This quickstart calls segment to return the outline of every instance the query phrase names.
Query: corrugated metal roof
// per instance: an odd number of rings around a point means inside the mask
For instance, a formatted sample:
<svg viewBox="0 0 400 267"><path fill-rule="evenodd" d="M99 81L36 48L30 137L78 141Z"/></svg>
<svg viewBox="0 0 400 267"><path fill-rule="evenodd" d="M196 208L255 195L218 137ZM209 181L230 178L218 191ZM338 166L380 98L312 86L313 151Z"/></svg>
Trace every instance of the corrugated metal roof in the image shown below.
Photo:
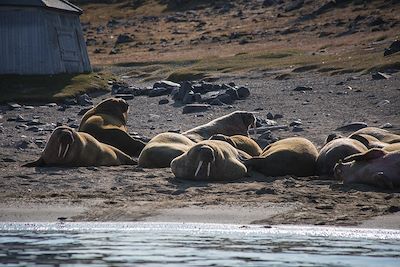
<svg viewBox="0 0 400 267"><path fill-rule="evenodd" d="M0 0L0 6L34 6L48 8L56 9L65 11L72 12L82 13L82 9L72 4L65 0L12 0Z"/></svg>

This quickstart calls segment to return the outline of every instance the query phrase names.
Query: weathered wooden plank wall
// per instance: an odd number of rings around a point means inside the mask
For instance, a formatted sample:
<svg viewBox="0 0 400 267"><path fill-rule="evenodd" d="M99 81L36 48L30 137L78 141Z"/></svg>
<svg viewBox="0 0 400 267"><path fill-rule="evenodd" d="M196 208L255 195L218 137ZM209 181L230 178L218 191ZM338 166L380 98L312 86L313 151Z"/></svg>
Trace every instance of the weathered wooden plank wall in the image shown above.
<svg viewBox="0 0 400 267"><path fill-rule="evenodd" d="M81 27L78 14L65 12L61 12L40 8L23 7L23 8L0 7L0 74L43 74L72 73L90 72L91 68ZM61 33L70 33L71 38L63 38ZM65 56L67 52L76 56Z"/></svg>

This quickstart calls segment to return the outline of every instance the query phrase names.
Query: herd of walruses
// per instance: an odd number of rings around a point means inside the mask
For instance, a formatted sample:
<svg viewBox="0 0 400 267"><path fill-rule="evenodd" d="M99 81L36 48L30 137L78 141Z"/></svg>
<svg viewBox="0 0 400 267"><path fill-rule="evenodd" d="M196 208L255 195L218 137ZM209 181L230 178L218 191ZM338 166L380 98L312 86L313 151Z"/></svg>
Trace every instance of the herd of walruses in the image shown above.
<svg viewBox="0 0 400 267"><path fill-rule="evenodd" d="M266 176L278 176L291 175L301 177L319 175L334 177L346 183L363 183L384 188L392 188L400 186L400 136L383 129L372 127L363 128L346 137L330 135L319 152L313 143L303 137L294 137L283 139L269 145L263 149L248 135L249 128L256 125L256 117L252 112L236 111L189 130L182 133L163 132L155 136L147 143L131 137L127 131L127 115L129 106L124 99L108 98L85 113L81 121L78 131L66 126L57 127L52 133L40 158L33 162L22 165L29 167L60 166L68 167L93 166L137 165L144 168L165 168L170 167L175 176L182 179L213 181L229 181L249 176L252 171L256 171ZM139 157L137 161L132 157Z"/></svg>

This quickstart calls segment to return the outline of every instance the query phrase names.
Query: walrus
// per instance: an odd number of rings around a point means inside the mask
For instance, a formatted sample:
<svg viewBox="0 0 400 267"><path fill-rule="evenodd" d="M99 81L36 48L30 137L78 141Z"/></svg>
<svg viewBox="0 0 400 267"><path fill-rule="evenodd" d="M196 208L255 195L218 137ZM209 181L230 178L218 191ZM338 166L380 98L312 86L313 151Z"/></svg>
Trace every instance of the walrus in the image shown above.
<svg viewBox="0 0 400 267"><path fill-rule="evenodd" d="M209 140L217 140L224 141L230 144L237 149L241 150L245 152L251 156L259 156L262 152L262 150L258 144L252 139L246 136L240 135L228 136L221 134L217 134L212 136L211 136Z"/></svg>
<svg viewBox="0 0 400 267"><path fill-rule="evenodd" d="M127 132L127 114L129 106L125 99L109 98L102 101L94 107L85 113L81 121L78 131L87 133L91 135L101 142L114 146L130 156L138 156L146 144L140 140L131 137Z"/></svg>
<svg viewBox="0 0 400 267"><path fill-rule="evenodd" d="M244 111L236 111L213 120L208 123L194 128L182 133L190 139L197 142L209 139L212 135L217 134L222 134L227 136L240 135L248 136L248 130L251 125L255 127L256 119L253 113Z"/></svg>
<svg viewBox="0 0 400 267"><path fill-rule="evenodd" d="M253 169L267 176L276 176L293 175L301 177L304 176L310 176L315 174L316 164L316 160L318 156L318 152L315 146L307 139L299 137L292 137L277 141L267 146L263 151L260 156L249 159L244 161L245 166L249 169Z"/></svg>
<svg viewBox="0 0 400 267"><path fill-rule="evenodd" d="M394 144L389 144L382 148L382 150L387 151L385 152L389 152L400 151L400 143L392 143Z"/></svg>
<svg viewBox="0 0 400 267"><path fill-rule="evenodd" d="M335 177L341 180L345 183L361 183L379 187L392 189L392 188L400 186L400 151L391 152L387 152L381 149L374 148L362 153L353 155L346 158L335 165L334 171Z"/></svg>
<svg viewBox="0 0 400 267"><path fill-rule="evenodd" d="M369 149L365 145L358 141L353 139L347 138L338 138L331 141L325 144L320 151L317 160L317 175L332 175L336 163L340 160L342 160L348 156L359 153L367 151Z"/></svg>
<svg viewBox="0 0 400 267"><path fill-rule="evenodd" d="M361 129L353 133L348 137L352 138L355 135L368 135L374 137L380 141L381 142L391 144L400 142L400 135L392 133L386 130L380 128L372 127L367 127L362 129Z"/></svg>
<svg viewBox="0 0 400 267"><path fill-rule="evenodd" d="M33 162L28 163L22 166L27 167L62 166L67 167L101 166L130 165L138 164L131 157L114 147L100 142L90 135L82 132L78 132L71 128L66 126L60 126L53 131L39 159Z"/></svg>
<svg viewBox="0 0 400 267"><path fill-rule="evenodd" d="M139 167L150 168L161 168L170 167L171 161L175 158L181 155L189 150L195 143L185 136L183 134L167 132L159 134L151 139L146 145L142 151L139 156L138 163Z"/></svg>
<svg viewBox="0 0 400 267"><path fill-rule="evenodd" d="M171 167L172 171L177 178L193 180L212 181L229 181L242 178L247 174L247 169L241 161L251 157L244 152L239 151L226 142L217 140L206 140L198 143L192 147L188 151L176 158L171 163Z"/></svg>
<svg viewBox="0 0 400 267"><path fill-rule="evenodd" d="M390 144L382 142L379 139L373 136L366 134L353 134L349 137L352 139L357 140L365 145L368 149L375 148L383 148L388 145Z"/></svg>

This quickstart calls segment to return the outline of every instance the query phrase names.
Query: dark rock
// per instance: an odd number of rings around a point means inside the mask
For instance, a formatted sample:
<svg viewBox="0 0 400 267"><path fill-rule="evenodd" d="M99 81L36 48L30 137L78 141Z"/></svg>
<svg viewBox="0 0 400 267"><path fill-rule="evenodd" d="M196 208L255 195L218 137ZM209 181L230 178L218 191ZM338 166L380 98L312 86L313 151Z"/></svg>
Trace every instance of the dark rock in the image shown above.
<svg viewBox="0 0 400 267"><path fill-rule="evenodd" d="M266 119L273 120L274 118L274 117L272 113L270 112L268 112L266 116L268 118Z"/></svg>
<svg viewBox="0 0 400 267"><path fill-rule="evenodd" d="M387 212L391 213L395 213L400 211L400 206L390 206L387 210Z"/></svg>
<svg viewBox="0 0 400 267"><path fill-rule="evenodd" d="M278 4L282 2L281 0L264 0L262 5L264 6L262 7L268 7Z"/></svg>
<svg viewBox="0 0 400 267"><path fill-rule="evenodd" d="M283 118L283 115L281 114L275 114L273 119L275 120L278 119Z"/></svg>
<svg viewBox="0 0 400 267"><path fill-rule="evenodd" d="M310 91L314 89L312 87L304 86L298 86L292 90L295 91Z"/></svg>
<svg viewBox="0 0 400 267"><path fill-rule="evenodd" d="M31 142L26 140L22 140L18 142L17 142L15 146L18 149L22 149L33 148L35 147L34 143Z"/></svg>
<svg viewBox="0 0 400 267"><path fill-rule="evenodd" d="M93 105L93 102L90 96L86 94L83 94L77 97L77 101L78 105L82 106L86 106Z"/></svg>
<svg viewBox="0 0 400 267"><path fill-rule="evenodd" d="M62 106L58 106L60 107L56 110L64 112L67 108L69 106L65 105L60 105Z"/></svg>
<svg viewBox="0 0 400 267"><path fill-rule="evenodd" d="M183 99L189 92L194 90L193 86L192 85L189 81L184 81L186 82L183 82L179 89L177 93L173 95L173 99L178 101L182 101Z"/></svg>
<svg viewBox="0 0 400 267"><path fill-rule="evenodd" d="M29 121L27 121L27 125L30 126L43 125L43 123L38 120L40 119L33 119Z"/></svg>
<svg viewBox="0 0 400 267"><path fill-rule="evenodd" d="M304 2L304 0L296 0L292 1L289 1L291 2L287 4L284 10L286 11L284 12L288 12L301 8L303 6Z"/></svg>
<svg viewBox="0 0 400 267"><path fill-rule="evenodd" d="M17 162L15 159L6 157L7 158L2 158L2 161L5 162L9 163L16 162Z"/></svg>
<svg viewBox="0 0 400 267"><path fill-rule="evenodd" d="M194 101L199 103L202 102L202 97L200 93L195 93L194 97Z"/></svg>
<svg viewBox="0 0 400 267"><path fill-rule="evenodd" d="M87 107L89 108L84 108L79 111L78 114L79 115L81 115L79 116L83 115L93 107Z"/></svg>
<svg viewBox="0 0 400 267"><path fill-rule="evenodd" d="M391 76L387 74L381 72L377 72L372 74L372 79L374 80L389 79Z"/></svg>
<svg viewBox="0 0 400 267"><path fill-rule="evenodd" d="M132 94L117 94L113 96L116 98L121 98L125 100L130 100L134 99L134 95Z"/></svg>
<svg viewBox="0 0 400 267"><path fill-rule="evenodd" d="M120 34L117 38L116 43L114 44L119 44L132 42L133 40L134 39L130 36L126 34Z"/></svg>
<svg viewBox="0 0 400 267"><path fill-rule="evenodd" d="M155 88L151 90L148 94L149 97L154 97L166 95L170 94L172 92L172 88Z"/></svg>
<svg viewBox="0 0 400 267"><path fill-rule="evenodd" d="M258 195L269 194L277 194L275 190L272 188L261 188L263 189L259 189L254 192Z"/></svg>
<svg viewBox="0 0 400 267"><path fill-rule="evenodd" d="M223 103L229 105L233 104L234 100L234 98L230 95L226 93L224 93L217 96L218 101L219 100Z"/></svg>
<svg viewBox="0 0 400 267"><path fill-rule="evenodd" d="M27 120L21 115L17 115L17 117L15 119L16 122L26 122L29 120Z"/></svg>
<svg viewBox="0 0 400 267"><path fill-rule="evenodd" d="M162 105L170 103L168 102L170 101L166 98L163 98L159 100L159 105Z"/></svg>
<svg viewBox="0 0 400 267"><path fill-rule="evenodd" d="M204 112L210 109L211 107L210 105L204 104L188 104L190 105L186 105L183 109L183 114L194 113L200 112Z"/></svg>
<svg viewBox="0 0 400 267"><path fill-rule="evenodd" d="M390 48L385 49L384 54L384 56L387 56L400 51L400 40L396 40L388 47Z"/></svg>
<svg viewBox="0 0 400 267"><path fill-rule="evenodd" d="M77 100L75 99L68 98L63 100L64 104L71 106L72 105L77 105Z"/></svg>
<svg viewBox="0 0 400 267"><path fill-rule="evenodd" d="M192 91L188 91L184 97L183 96L182 103L185 104L192 104L194 101L194 92Z"/></svg>
<svg viewBox="0 0 400 267"><path fill-rule="evenodd" d="M366 123L362 122L353 122L342 126L335 129L337 131L356 131L360 129L368 127L368 125Z"/></svg>
<svg viewBox="0 0 400 267"><path fill-rule="evenodd" d="M298 126L296 125L294 126L292 131L295 132L300 132L304 130L301 126Z"/></svg>
<svg viewBox="0 0 400 267"><path fill-rule="evenodd" d="M214 99L210 102L208 102L212 105L219 106L223 106L224 104L222 101L217 98Z"/></svg>
<svg viewBox="0 0 400 267"><path fill-rule="evenodd" d="M232 98L232 99L236 100L240 98L239 97L237 90L234 88L230 88L226 90L225 93L226 94L230 95Z"/></svg>
<svg viewBox="0 0 400 267"><path fill-rule="evenodd" d="M241 86L241 87L238 88L237 91L239 98L240 99L244 99L250 96L250 90L246 87Z"/></svg>
<svg viewBox="0 0 400 267"><path fill-rule="evenodd" d="M120 49L114 47L114 48L111 49L109 53L111 55L112 55L116 54L120 52Z"/></svg>
<svg viewBox="0 0 400 267"><path fill-rule="evenodd" d="M43 130L44 129L37 127L39 126L31 126L27 128L26 131L38 132Z"/></svg>

